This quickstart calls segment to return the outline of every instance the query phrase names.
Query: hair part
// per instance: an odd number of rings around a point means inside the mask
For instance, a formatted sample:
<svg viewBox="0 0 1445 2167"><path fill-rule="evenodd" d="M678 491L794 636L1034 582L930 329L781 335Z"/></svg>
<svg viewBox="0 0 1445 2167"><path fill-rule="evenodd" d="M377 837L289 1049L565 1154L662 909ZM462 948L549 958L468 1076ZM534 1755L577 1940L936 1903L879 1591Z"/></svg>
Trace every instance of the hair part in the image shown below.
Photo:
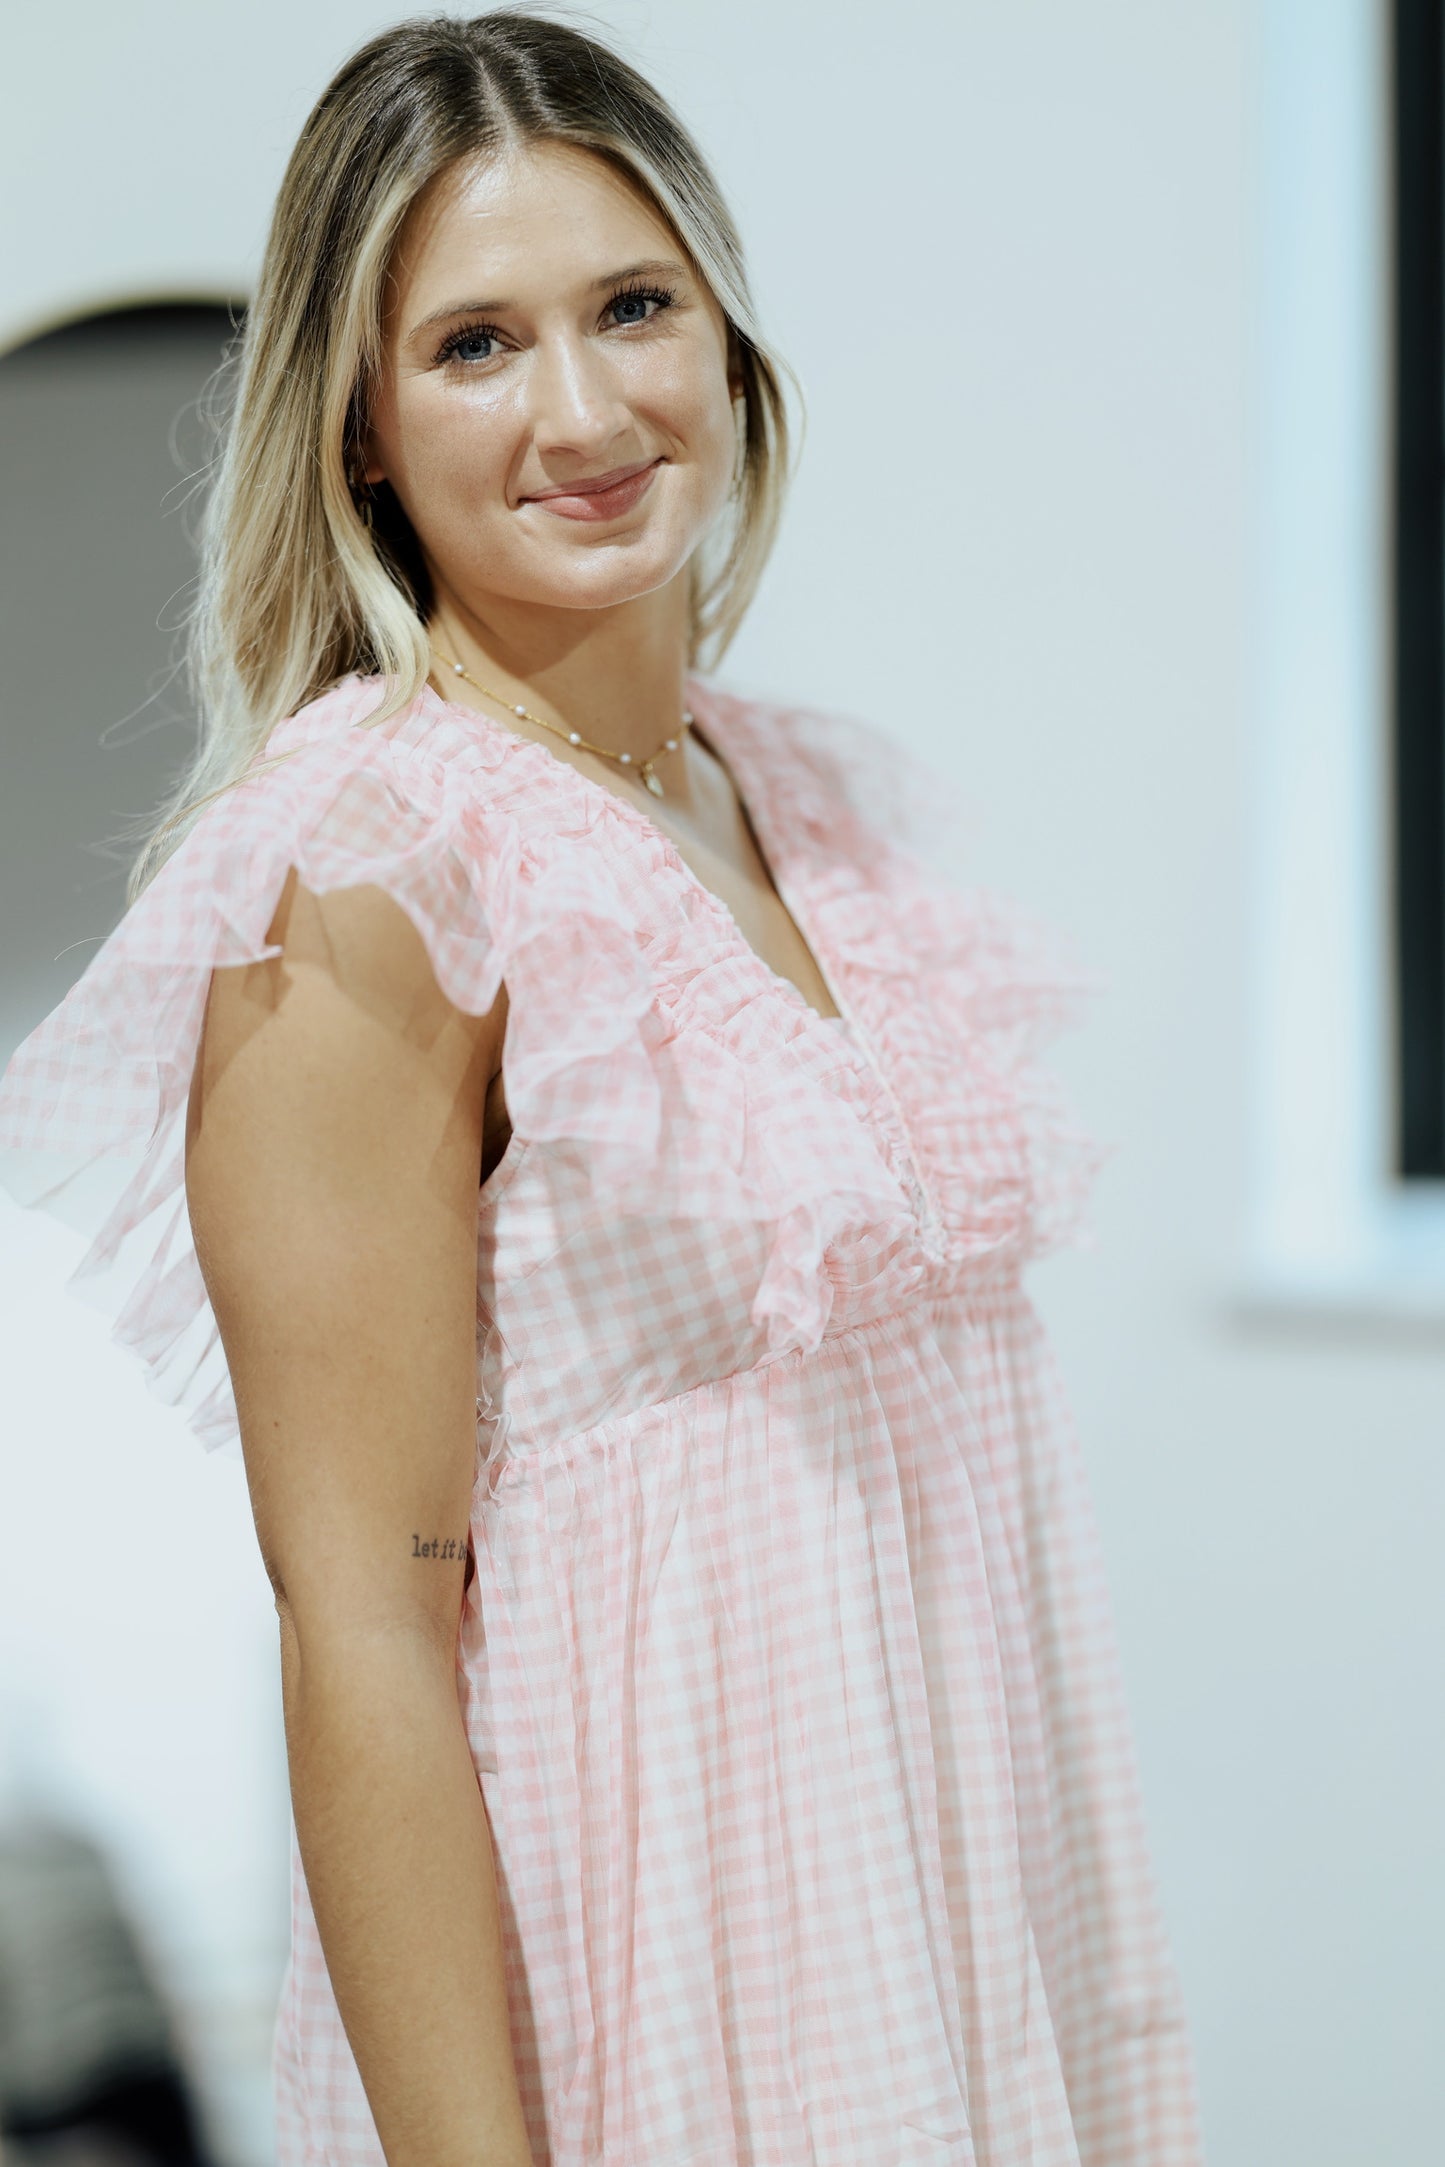
<svg viewBox="0 0 1445 2167"><path fill-rule="evenodd" d="M427 186L464 160L547 142L570 145L604 158L647 197L676 234L724 314L741 395L735 404L738 450L733 498L690 565L690 665L716 662L727 649L753 597L777 532L790 461L789 370L761 336L738 235L721 190L696 144L657 89L606 44L561 21L506 8L469 18L442 16L405 21L367 41L337 72L303 125L278 192L256 294L213 390L221 439L204 520L197 601L188 626L188 671L202 726L200 743L132 869L127 900L134 901L202 808L250 769L274 726L353 670L385 680L373 723L402 711L423 689L432 660L425 626L432 602L419 544L389 484L374 492L372 525L364 523L352 486L382 373L386 286L403 222Z"/></svg>

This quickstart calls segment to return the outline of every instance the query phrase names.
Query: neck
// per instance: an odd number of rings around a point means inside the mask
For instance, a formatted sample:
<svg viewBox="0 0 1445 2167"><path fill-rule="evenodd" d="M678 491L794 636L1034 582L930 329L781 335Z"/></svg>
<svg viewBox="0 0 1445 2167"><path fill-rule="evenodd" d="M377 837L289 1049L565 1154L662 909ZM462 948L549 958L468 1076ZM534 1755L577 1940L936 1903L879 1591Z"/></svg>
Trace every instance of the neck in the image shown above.
<svg viewBox="0 0 1445 2167"><path fill-rule="evenodd" d="M470 603L438 583L430 628L436 645L506 699L612 750L644 758L677 728L684 705L689 626L686 570L661 589L625 604L600 610L551 609L507 602Z"/></svg>

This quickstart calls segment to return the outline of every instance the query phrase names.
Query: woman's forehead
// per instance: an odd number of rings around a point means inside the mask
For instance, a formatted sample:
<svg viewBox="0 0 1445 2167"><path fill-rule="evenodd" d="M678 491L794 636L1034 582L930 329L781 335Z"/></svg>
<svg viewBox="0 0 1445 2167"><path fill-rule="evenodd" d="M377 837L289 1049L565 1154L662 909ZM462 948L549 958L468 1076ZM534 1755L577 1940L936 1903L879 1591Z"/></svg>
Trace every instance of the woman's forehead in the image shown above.
<svg viewBox="0 0 1445 2167"><path fill-rule="evenodd" d="M398 305L410 316L413 302L426 308L436 304L431 288L482 283L476 292L458 290L444 306L503 306L560 278L596 275L601 257L623 265L640 255L682 255L676 235L642 190L606 159L572 145L544 142L464 160L437 177L419 197L403 225L393 261L392 282Z"/></svg>

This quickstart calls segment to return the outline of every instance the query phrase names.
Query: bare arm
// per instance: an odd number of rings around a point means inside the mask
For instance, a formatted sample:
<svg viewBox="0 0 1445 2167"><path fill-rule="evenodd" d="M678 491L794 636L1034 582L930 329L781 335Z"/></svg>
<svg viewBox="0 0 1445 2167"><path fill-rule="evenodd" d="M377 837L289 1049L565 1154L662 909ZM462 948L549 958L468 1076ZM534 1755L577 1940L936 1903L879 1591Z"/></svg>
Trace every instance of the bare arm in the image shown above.
<svg viewBox="0 0 1445 2167"><path fill-rule="evenodd" d="M485 1020L460 1013L440 994L416 929L381 890L361 887L318 899L291 877L271 929L281 958L214 973L187 1129L187 1192L193 1232L234 1382L255 1525L278 1608L286 1737L297 1837L329 1974L389 2167L531 2167L510 2047L491 1837L456 1698L455 1661L475 1452L476 1218L484 1101L500 1060L501 1003ZM416 1554L439 1537L441 1555Z"/></svg>

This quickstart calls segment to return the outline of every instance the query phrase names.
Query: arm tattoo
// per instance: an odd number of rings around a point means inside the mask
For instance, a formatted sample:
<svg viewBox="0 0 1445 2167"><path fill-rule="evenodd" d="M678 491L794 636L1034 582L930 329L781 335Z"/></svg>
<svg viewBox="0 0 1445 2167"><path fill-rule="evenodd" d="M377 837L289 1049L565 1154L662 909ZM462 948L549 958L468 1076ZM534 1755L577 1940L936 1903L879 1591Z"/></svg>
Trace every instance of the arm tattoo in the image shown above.
<svg viewBox="0 0 1445 2167"><path fill-rule="evenodd" d="M467 1537L442 1539L435 1536L426 1541L421 1540L418 1533L413 1532L413 1557L449 1560L461 1557L467 1549Z"/></svg>

